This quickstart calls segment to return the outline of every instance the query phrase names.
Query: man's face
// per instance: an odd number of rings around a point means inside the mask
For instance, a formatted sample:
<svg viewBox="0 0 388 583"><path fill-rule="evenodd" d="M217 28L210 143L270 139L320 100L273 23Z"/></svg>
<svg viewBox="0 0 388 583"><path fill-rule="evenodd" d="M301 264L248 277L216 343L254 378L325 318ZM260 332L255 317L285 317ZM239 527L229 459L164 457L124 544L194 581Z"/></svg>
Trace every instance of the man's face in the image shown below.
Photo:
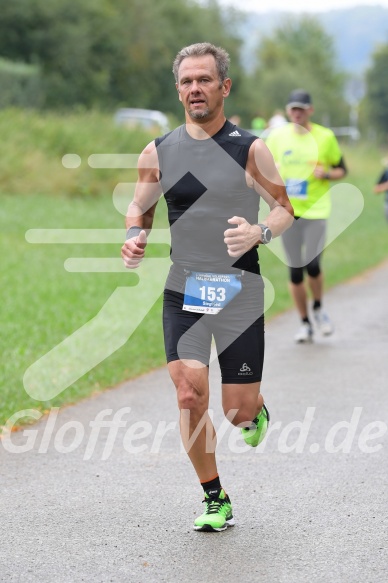
<svg viewBox="0 0 388 583"><path fill-rule="evenodd" d="M229 94L232 80L228 79L221 83L218 74L214 57L211 55L197 57L188 57L183 60L179 67L177 89L179 94L179 98L183 105L187 114L191 119L208 121L212 119L222 110L223 104L223 99Z"/></svg>
<svg viewBox="0 0 388 583"><path fill-rule="evenodd" d="M310 117L314 111L311 105L310 107L306 108L301 108L297 107L287 108L287 114L291 122L302 126L303 127L307 127Z"/></svg>

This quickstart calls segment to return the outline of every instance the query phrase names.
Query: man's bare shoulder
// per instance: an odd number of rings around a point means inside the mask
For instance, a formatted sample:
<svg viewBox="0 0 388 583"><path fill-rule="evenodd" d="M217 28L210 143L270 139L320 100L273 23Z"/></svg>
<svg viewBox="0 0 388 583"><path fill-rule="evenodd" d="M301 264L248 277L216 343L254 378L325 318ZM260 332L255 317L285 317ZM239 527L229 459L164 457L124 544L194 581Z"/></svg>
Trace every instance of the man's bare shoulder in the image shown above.
<svg viewBox="0 0 388 583"><path fill-rule="evenodd" d="M254 164L258 168L260 168L261 164L267 162L273 163L273 158L271 153L267 145L262 139L259 138L253 142L250 148L249 153L249 159L248 157L249 162Z"/></svg>
<svg viewBox="0 0 388 583"><path fill-rule="evenodd" d="M145 155L154 153L155 151L156 153L156 147L155 140L152 140L151 142L147 144L143 150L141 155Z"/></svg>
<svg viewBox="0 0 388 583"><path fill-rule="evenodd" d="M259 138L253 142L250 148L248 157L247 170L250 177L268 189L270 183L274 186L279 186L284 187L284 184L276 167L273 156L268 147L262 139Z"/></svg>
<svg viewBox="0 0 388 583"><path fill-rule="evenodd" d="M158 163L158 159L155 141L154 140L148 144L143 150L140 155L138 161L138 168L158 168L159 164Z"/></svg>
<svg viewBox="0 0 388 583"><path fill-rule="evenodd" d="M265 143L261 138L257 138L252 144L250 150L251 150L258 153L263 152L268 150L268 148Z"/></svg>

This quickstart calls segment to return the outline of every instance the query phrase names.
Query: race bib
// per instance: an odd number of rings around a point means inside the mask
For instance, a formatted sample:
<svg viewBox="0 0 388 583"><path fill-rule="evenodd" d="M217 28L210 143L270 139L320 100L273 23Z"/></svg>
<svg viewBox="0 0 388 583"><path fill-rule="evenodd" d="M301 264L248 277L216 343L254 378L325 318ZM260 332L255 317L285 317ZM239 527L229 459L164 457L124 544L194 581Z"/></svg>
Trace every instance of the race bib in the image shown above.
<svg viewBox="0 0 388 583"><path fill-rule="evenodd" d="M306 180L290 179L286 179L286 188L288 196L291 196L296 198L305 199L307 198L307 188L308 184Z"/></svg>
<svg viewBox="0 0 388 583"><path fill-rule="evenodd" d="M186 280L183 309L192 312L211 314L217 314L240 292L242 287L240 275L230 274L220 274L196 272L190 272Z"/></svg>

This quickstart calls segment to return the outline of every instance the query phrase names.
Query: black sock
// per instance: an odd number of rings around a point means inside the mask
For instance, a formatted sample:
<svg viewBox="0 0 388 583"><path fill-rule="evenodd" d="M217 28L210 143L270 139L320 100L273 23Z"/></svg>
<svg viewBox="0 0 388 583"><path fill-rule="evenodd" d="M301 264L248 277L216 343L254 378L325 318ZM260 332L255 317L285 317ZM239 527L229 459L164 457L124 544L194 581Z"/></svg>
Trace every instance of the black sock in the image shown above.
<svg viewBox="0 0 388 583"><path fill-rule="evenodd" d="M307 316L301 320L303 321L301 322L306 323L310 324L309 318Z"/></svg>
<svg viewBox="0 0 388 583"><path fill-rule="evenodd" d="M209 481L205 482L201 482L201 486L202 485L204 491L212 490L221 489L221 485L219 476L217 475L216 477Z"/></svg>
<svg viewBox="0 0 388 583"><path fill-rule="evenodd" d="M321 308L321 301L319 300L314 300L313 306L313 310L316 310Z"/></svg>

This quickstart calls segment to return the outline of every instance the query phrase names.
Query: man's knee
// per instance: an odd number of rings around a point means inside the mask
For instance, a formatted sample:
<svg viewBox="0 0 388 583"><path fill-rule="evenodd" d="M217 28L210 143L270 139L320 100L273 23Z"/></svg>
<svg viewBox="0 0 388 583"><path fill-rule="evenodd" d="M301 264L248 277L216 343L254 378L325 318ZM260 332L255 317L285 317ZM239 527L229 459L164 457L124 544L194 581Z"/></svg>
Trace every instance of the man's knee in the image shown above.
<svg viewBox="0 0 388 583"><path fill-rule="evenodd" d="M310 277L315 278L319 276L321 272L320 267L319 259L315 258L314 260L309 263L306 267L307 272Z"/></svg>
<svg viewBox="0 0 388 583"><path fill-rule="evenodd" d="M297 285L303 282L303 268L301 267L296 268L291 266L290 271L290 280L293 284Z"/></svg>
<svg viewBox="0 0 388 583"><path fill-rule="evenodd" d="M182 383L177 386L177 396L179 409L183 410L194 411L204 410L205 401L204 397L201 393L196 387L196 386L189 383Z"/></svg>
<svg viewBox="0 0 388 583"><path fill-rule="evenodd" d="M180 361L174 361L168 364L170 375L176 387L178 404L179 408L191 411L201 411L206 410L208 401L208 382L207 377L208 373L208 369L196 361L190 361L191 366Z"/></svg>

